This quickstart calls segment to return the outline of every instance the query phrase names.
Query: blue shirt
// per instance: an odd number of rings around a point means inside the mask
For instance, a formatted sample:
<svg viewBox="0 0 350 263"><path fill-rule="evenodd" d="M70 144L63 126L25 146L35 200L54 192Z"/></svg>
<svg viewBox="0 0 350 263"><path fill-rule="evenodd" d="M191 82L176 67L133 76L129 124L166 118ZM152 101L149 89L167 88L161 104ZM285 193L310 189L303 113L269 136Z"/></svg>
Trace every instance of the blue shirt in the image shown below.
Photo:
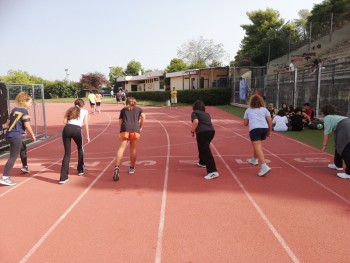
<svg viewBox="0 0 350 263"><path fill-rule="evenodd" d="M249 131L250 131L257 128L268 128L267 117L270 117L270 113L265 107L262 107L258 108L249 108L245 111L244 115L244 119L249 120Z"/></svg>
<svg viewBox="0 0 350 263"><path fill-rule="evenodd" d="M25 133L25 128L24 123L26 122L30 122L30 118L27 109L18 107L12 109L10 114L9 117L10 122L9 123L9 127L7 131L6 136L8 138L22 138L22 134Z"/></svg>

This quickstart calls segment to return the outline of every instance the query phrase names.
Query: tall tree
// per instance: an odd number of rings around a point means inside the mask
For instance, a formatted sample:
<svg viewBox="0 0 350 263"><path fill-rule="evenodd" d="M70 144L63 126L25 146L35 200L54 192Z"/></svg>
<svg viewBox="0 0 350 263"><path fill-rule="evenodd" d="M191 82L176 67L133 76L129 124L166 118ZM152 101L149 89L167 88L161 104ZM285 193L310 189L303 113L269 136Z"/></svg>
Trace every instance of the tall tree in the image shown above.
<svg viewBox="0 0 350 263"><path fill-rule="evenodd" d="M177 54L179 58L183 59L186 63L192 65L196 64L200 61L200 64L204 62L206 66L213 61L220 61L227 57L227 52L223 48L223 43L217 44L212 40L206 40L201 36L196 40L191 40L185 43L177 50Z"/></svg>
<svg viewBox="0 0 350 263"><path fill-rule="evenodd" d="M288 45L290 37L295 37L296 35L295 26L291 24L284 24L284 20L279 17L280 16L278 11L269 8L264 11L262 10L247 12L247 16L251 20L252 24L245 24L241 26L246 32L241 44L241 48L235 57L235 65L242 66L242 65L261 66L265 66L268 61L269 50L274 52L275 57L286 53L285 50L288 50Z"/></svg>
<svg viewBox="0 0 350 263"><path fill-rule="evenodd" d="M185 62L181 59L177 58L173 58L170 62L166 69L166 72L170 73L171 72L175 72L182 71L188 69L188 67Z"/></svg>
<svg viewBox="0 0 350 263"><path fill-rule="evenodd" d="M92 73L82 74L81 76L80 83L86 88L90 90L99 90L101 87L105 85L109 86L109 82L106 78L102 73L94 72L96 73Z"/></svg>
<svg viewBox="0 0 350 263"><path fill-rule="evenodd" d="M124 76L124 72L122 67L117 66L115 67L110 67L109 77L109 81L110 83L114 83L116 78Z"/></svg>
<svg viewBox="0 0 350 263"><path fill-rule="evenodd" d="M134 60L131 60L127 65L127 67L124 73L129 76L135 76L139 75L139 73L143 74L144 73L144 69L142 68L141 63Z"/></svg>

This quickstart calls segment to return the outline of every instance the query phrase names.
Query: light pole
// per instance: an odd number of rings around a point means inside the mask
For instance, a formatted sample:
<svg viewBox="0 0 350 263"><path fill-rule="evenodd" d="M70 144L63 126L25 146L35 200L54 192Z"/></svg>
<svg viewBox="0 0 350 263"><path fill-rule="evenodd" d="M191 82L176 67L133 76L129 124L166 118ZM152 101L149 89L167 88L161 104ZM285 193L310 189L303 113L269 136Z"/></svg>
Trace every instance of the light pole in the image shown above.
<svg viewBox="0 0 350 263"><path fill-rule="evenodd" d="M66 81L68 81L68 75L69 77L68 70L69 69L65 69L66 75Z"/></svg>

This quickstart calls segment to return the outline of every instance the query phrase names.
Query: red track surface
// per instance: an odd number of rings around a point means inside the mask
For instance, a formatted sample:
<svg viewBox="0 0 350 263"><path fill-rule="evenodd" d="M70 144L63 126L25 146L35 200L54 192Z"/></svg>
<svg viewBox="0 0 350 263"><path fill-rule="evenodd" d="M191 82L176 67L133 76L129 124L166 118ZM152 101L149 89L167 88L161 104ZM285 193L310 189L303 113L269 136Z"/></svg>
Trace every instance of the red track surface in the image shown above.
<svg viewBox="0 0 350 263"><path fill-rule="evenodd" d="M64 112L71 104L47 104L48 130L51 138L31 146L29 152L30 175L19 175L20 162L16 163L12 177L18 184L13 187L0 186L0 220L0 262L9 262L350 262L350 252L348 240L350 235L350 199L349 182L336 177L334 171L325 167L332 160L332 156L275 133L264 144L266 156L273 170L264 178L257 177L258 168L245 163L252 153L247 128L242 126L242 121L213 107L207 107L216 129L216 135L212 147L220 177L213 180L204 180L205 170L196 166L198 152L195 139L190 134L190 107L176 109L144 107L147 119L143 131L138 153L138 161L135 175L127 175L128 155L126 151L119 182L111 181L117 144L119 105L102 105L103 113L90 116L91 142L85 145L85 161L88 169L83 177L76 175L77 152L72 153L70 180L64 185L58 184L63 147L59 133L63 129L62 119ZM1 172L8 157L0 159Z"/></svg>

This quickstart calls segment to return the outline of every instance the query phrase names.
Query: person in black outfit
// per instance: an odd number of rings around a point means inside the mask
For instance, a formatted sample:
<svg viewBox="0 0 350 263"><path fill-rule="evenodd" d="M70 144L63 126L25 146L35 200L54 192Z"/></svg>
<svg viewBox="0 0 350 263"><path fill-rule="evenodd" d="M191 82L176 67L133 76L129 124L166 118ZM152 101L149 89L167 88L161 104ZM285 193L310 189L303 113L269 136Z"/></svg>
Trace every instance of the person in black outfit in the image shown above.
<svg viewBox="0 0 350 263"><path fill-rule="evenodd" d="M306 113L303 113L301 108L300 107L296 107L298 108L295 108L294 113L289 119L290 119L291 130L294 131L302 131L304 127L304 121L303 123L304 116L302 115Z"/></svg>
<svg viewBox="0 0 350 263"><path fill-rule="evenodd" d="M198 100L193 103L193 111L191 115L192 127L191 131L192 135L196 134L197 145L199 153L199 161L197 165L201 167L206 167L207 171L207 175L203 178L208 179L213 179L219 176L213 156L210 148L210 144L213 139L215 134L215 130L212 124L210 115L205 111L205 106L203 102Z"/></svg>

